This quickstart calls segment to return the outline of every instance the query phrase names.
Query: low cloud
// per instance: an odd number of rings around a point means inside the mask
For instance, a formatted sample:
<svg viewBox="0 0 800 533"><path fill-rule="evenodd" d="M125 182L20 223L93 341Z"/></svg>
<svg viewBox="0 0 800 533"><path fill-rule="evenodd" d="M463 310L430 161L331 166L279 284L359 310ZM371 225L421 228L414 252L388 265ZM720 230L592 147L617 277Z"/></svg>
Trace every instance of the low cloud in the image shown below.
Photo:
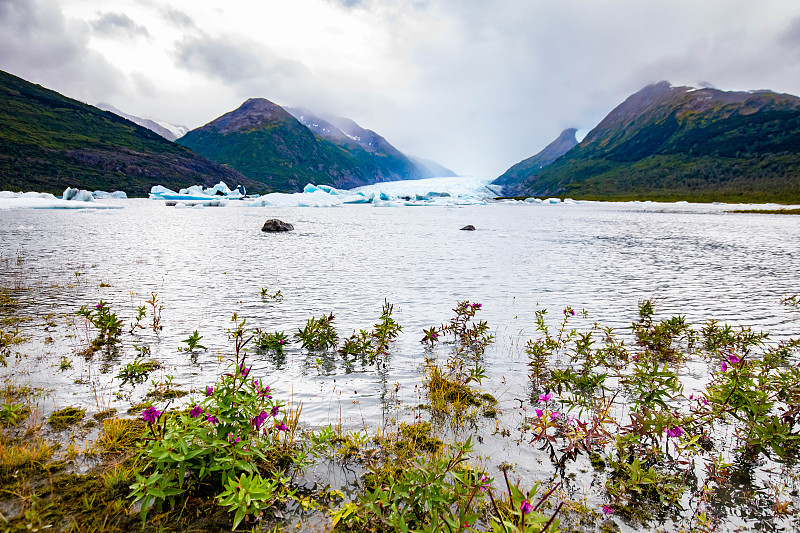
<svg viewBox="0 0 800 533"><path fill-rule="evenodd" d="M110 12L102 15L97 19L89 24L99 34L110 37L124 37L129 38L140 37L149 37L149 32L145 27L134 22L130 17L123 13L116 13Z"/></svg>
<svg viewBox="0 0 800 533"><path fill-rule="evenodd" d="M55 2L48 0L0 0L0 68L18 76L87 102L109 99L120 90L124 77L122 73L100 54L88 48L88 37L89 29L85 23L66 19Z"/></svg>
<svg viewBox="0 0 800 533"><path fill-rule="evenodd" d="M162 17L175 26L184 29L191 29L196 28L195 22L189 15L182 11L171 8L165 8L161 10Z"/></svg>

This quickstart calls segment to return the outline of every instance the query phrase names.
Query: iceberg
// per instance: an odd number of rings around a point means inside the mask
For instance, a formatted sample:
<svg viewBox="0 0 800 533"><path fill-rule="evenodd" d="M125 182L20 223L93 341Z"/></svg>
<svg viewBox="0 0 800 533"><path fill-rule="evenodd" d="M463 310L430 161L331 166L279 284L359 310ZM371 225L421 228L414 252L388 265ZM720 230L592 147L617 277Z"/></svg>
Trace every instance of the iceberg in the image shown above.
<svg viewBox="0 0 800 533"><path fill-rule="evenodd" d="M48 193L30 192L20 192L0 191L0 210L23 209L108 209L121 208L118 206L94 203L93 198L90 200L85 199L85 195L72 193L68 194L74 199L68 200L60 199L53 195ZM77 191L80 193L87 193L91 199L91 194L86 191ZM81 197L81 201L76 199ZM78 189L72 189L74 192ZM66 193L71 189L67 189Z"/></svg>
<svg viewBox="0 0 800 533"><path fill-rule="evenodd" d="M188 188L181 189L177 192L160 185L153 186L150 191L149 198L155 200L196 201L204 201L212 199L241 199L245 197L246 193L245 188L240 185L232 191L224 182L220 182L214 186L209 188L204 188L200 185L195 185Z"/></svg>
<svg viewBox="0 0 800 533"><path fill-rule="evenodd" d="M98 191L100 190L92 192L92 194L95 199L127 199L127 194L122 191L113 191L115 192Z"/></svg>
<svg viewBox="0 0 800 533"><path fill-rule="evenodd" d="M94 198L91 192L68 187L64 191L62 195L62 199L66 201L75 201L94 202Z"/></svg>

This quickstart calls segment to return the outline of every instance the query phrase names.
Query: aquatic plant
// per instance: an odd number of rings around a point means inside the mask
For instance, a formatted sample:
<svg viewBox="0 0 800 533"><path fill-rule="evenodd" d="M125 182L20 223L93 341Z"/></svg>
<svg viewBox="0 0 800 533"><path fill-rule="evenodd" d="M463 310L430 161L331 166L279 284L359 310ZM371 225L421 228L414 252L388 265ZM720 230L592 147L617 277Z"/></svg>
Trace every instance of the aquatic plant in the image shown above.
<svg viewBox="0 0 800 533"><path fill-rule="evenodd" d="M261 287L260 293L262 300L267 301L265 300L281 301L283 298L283 296L280 289L274 293L270 294L267 286Z"/></svg>
<svg viewBox="0 0 800 533"><path fill-rule="evenodd" d="M161 313L163 309L163 305L160 304L160 300L158 298L157 293L151 293L151 298L145 302L152 307L152 315L151 328L156 332L163 330L163 325L161 323ZM139 311L140 319L142 315L141 311ZM137 323L138 325L138 318Z"/></svg>
<svg viewBox="0 0 800 533"><path fill-rule="evenodd" d="M98 350L104 348L110 349L115 344L120 342L119 337L123 324L111 310L111 306L101 300L98 304L91 306L83 305L76 313L77 316L82 316L96 328L97 332L97 336L91 343L91 349Z"/></svg>
<svg viewBox="0 0 800 533"><path fill-rule="evenodd" d="M356 356L362 358L363 363L372 364L379 362L385 362L389 355L389 347L403 329L392 317L393 305L386 300L383 305L382 312L379 322L374 325L371 331L361 330L357 333L355 332L343 342L342 346L338 349L338 353L347 360L349 356Z"/></svg>
<svg viewBox="0 0 800 533"><path fill-rule="evenodd" d="M140 383L144 381L149 373L159 368L160 364L156 361L137 358L123 367L115 377L122 380L124 385L126 382Z"/></svg>
<svg viewBox="0 0 800 533"><path fill-rule="evenodd" d="M323 314L319 319L312 316L306 323L305 327L293 335L301 342L303 348L314 351L324 351L337 346L338 342L338 335L333 326L334 316L332 312L328 315Z"/></svg>
<svg viewBox="0 0 800 533"><path fill-rule="evenodd" d="M745 327L739 329L710 320L697 332L681 316L655 321L653 301L639 302L639 318L630 328L636 343L630 347L615 338L613 330L594 324L587 333L567 326L573 315L568 307L555 335L544 324L544 311L536 312L539 338L529 341L526 351L530 357L531 382L544 389L534 416L526 419L524 428L532 431L530 442L549 452L552 461L563 473L564 462L612 445L600 462L609 467L605 488L609 501L607 508L635 522L646 522L655 515L668 516L679 512L681 499L697 473L691 465L702 460L709 475L701 484L702 499L713 498L706 482L717 478L723 461L711 452L716 448L711 436L716 428L734 426L731 443L723 445L746 458L763 455L778 462L791 461L800 444L800 369L793 361L800 347L800 339L768 344L768 335ZM686 396L677 370L693 357L705 361L711 371L706 385ZM612 395L605 383L610 376L619 384ZM602 344L596 345L591 336L602 332Z"/></svg>
<svg viewBox="0 0 800 533"><path fill-rule="evenodd" d="M258 330L254 340L254 345L258 348L266 350L272 350L279 353L282 353L284 348L291 342L284 332L280 332L276 331L271 333Z"/></svg>
<svg viewBox="0 0 800 533"><path fill-rule="evenodd" d="M196 329L187 339L180 341L187 344L187 348L179 348L179 351L187 351L192 352L196 349L206 350L206 347L200 344L199 341L203 338Z"/></svg>

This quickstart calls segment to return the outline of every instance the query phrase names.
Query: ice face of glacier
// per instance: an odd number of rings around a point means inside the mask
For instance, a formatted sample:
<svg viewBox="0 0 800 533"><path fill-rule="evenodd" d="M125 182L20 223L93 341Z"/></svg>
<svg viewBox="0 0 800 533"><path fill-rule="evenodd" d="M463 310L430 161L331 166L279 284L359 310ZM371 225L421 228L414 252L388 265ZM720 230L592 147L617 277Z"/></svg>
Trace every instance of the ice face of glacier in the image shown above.
<svg viewBox="0 0 800 533"><path fill-rule="evenodd" d="M378 183L349 190L336 189L330 186L309 184L305 186L302 193L289 194L275 193L265 195L250 203L256 206L300 206L327 207L346 204L370 203L377 207L468 205L480 205L497 196L500 192L490 184L492 178L478 178L448 177L417 180L408 180Z"/></svg>

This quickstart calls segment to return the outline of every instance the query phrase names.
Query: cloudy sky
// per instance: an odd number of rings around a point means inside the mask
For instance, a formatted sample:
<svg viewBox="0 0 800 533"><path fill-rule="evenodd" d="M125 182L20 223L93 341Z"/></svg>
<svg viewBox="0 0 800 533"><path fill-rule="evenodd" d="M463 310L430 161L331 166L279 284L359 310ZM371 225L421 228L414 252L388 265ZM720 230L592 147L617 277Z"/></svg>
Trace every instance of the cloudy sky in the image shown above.
<svg viewBox="0 0 800 533"><path fill-rule="evenodd" d="M768 89L800 95L800 3L795 0L475 0L257 0L0 0L0 69L89 103L107 102L128 113L196 128L239 106L248 97L264 97L282 105L297 106L348 117L377 132L405 152L436 160L462 174L495 176L523 158L533 155L568 127L590 129L627 96L647 84L665 79L679 85L709 82L718 88L732 90Z"/></svg>

